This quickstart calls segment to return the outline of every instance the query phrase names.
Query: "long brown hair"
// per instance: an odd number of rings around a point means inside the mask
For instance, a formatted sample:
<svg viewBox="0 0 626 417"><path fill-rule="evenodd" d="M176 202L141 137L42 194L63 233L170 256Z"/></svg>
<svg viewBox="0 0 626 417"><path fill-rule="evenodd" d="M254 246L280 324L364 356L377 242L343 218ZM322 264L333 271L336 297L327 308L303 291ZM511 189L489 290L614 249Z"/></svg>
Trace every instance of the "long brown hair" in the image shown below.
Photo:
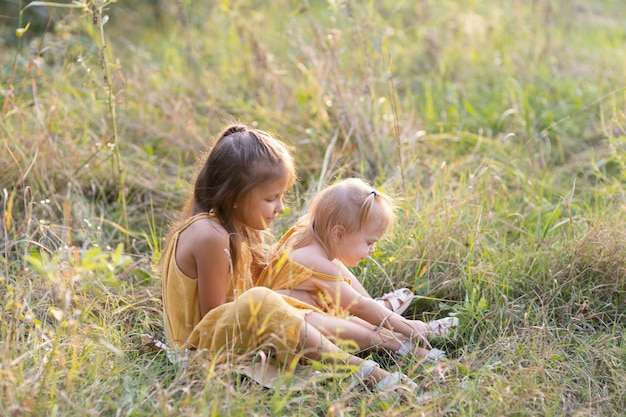
<svg viewBox="0 0 626 417"><path fill-rule="evenodd" d="M234 223L234 209L235 203L255 188L274 180L287 178L289 187L297 180L294 161L287 145L275 138L267 132L240 124L232 124L224 129L218 136L216 141L204 158L200 159L196 167L195 181L192 193L188 195L187 200L177 222L170 231L166 240L166 245L189 217L201 213L212 213L229 234L229 242L232 261L235 267L240 254L242 240L249 244L254 259L251 268L254 278L265 263L261 232L244 226L240 230Z"/></svg>

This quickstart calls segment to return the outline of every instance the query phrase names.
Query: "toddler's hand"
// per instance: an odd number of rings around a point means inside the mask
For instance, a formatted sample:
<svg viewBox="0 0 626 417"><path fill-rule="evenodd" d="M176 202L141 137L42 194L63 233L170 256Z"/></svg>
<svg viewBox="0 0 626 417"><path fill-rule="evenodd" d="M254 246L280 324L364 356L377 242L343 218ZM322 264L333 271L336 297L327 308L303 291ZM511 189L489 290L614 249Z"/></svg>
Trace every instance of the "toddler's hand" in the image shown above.
<svg viewBox="0 0 626 417"><path fill-rule="evenodd" d="M408 321L413 329L414 327L416 333L420 336L425 338L429 335L430 330L427 324L419 320L408 320Z"/></svg>

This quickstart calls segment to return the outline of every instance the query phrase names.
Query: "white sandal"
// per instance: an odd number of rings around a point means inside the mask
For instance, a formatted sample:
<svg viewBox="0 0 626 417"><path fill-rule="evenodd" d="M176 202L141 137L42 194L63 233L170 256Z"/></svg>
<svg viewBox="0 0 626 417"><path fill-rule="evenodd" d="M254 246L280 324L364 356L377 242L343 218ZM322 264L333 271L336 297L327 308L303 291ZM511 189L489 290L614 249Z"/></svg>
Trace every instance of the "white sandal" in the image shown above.
<svg viewBox="0 0 626 417"><path fill-rule="evenodd" d="M434 348L432 348L424 358L426 362L433 365L443 360L447 359L445 352L441 350Z"/></svg>
<svg viewBox="0 0 626 417"><path fill-rule="evenodd" d="M375 361L371 360L364 360L359 366L355 372L355 376L361 381L370 376L374 369L381 366Z"/></svg>
<svg viewBox="0 0 626 417"><path fill-rule="evenodd" d="M380 297L375 298L376 301L383 306L396 313L401 315L403 313L407 310L411 303L416 297L413 293L409 288L401 288L388 293L387 293Z"/></svg>
<svg viewBox="0 0 626 417"><path fill-rule="evenodd" d="M407 376L401 372L397 371L390 374L377 383L375 388L380 391L398 388L403 387L409 390L409 391L413 391L417 389L418 385Z"/></svg>
<svg viewBox="0 0 626 417"><path fill-rule="evenodd" d="M458 326L459 322L457 317L447 317L440 319L431 321L427 323L430 329L430 335L432 336L450 339L452 340L456 339L458 332Z"/></svg>
<svg viewBox="0 0 626 417"><path fill-rule="evenodd" d="M417 389L417 384L401 372L397 371L390 374L378 382L374 387L375 391L380 391L394 389L399 387L403 387L411 391ZM374 369L381 366L378 363L372 360L366 360L361 363L354 376L359 381L363 381L370 376Z"/></svg>
<svg viewBox="0 0 626 417"><path fill-rule="evenodd" d="M431 348L423 359L426 362L430 364L435 364L440 361L447 359L445 352L436 348ZM403 357L407 356L412 355L416 347L415 343L409 340L403 341L401 346L394 354L398 357Z"/></svg>

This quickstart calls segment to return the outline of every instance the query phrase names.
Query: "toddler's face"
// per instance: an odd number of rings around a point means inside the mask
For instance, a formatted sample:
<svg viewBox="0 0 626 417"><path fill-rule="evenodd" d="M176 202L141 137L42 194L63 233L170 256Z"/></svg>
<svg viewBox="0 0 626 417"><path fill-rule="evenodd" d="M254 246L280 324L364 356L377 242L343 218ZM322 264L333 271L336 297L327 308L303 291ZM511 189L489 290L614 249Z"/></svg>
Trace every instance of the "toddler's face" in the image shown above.
<svg viewBox="0 0 626 417"><path fill-rule="evenodd" d="M355 267L368 256L372 254L374 250L375 244L385 233L386 229L381 227L377 222L370 220L362 229L351 233L345 234L341 237L339 244L337 246L337 258L347 266Z"/></svg>

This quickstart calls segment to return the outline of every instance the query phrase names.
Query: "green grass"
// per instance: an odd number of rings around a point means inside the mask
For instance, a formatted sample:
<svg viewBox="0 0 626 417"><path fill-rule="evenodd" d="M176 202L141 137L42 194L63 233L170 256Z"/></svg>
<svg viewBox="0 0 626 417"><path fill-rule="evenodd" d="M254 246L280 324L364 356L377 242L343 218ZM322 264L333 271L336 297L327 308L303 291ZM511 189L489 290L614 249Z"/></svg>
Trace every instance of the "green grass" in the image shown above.
<svg viewBox="0 0 626 417"><path fill-rule="evenodd" d="M171 2L77 2L74 8L48 8L56 19L54 33L36 32L45 25L33 20L22 38L9 37L37 14L27 7L19 24L15 9L1 12L3 36L0 79L0 198L3 216L0 231L0 415L239 415L618 416L626 409L625 273L626 92L625 9L621 1L484 1L272 2L272 6L250 0L214 2ZM274 132L294 147L300 174L287 211L273 228L276 237L302 213L313 191L338 176L362 176L398 198L398 223L369 260L355 270L372 294L407 285L421 295L407 314L424 319L455 314L462 324L458 340L440 344L451 359L447 370L391 361L383 352L375 356L387 367L407 372L431 398L366 395L326 368L325 378L283 392L265 389L240 376L233 367L216 366L201 359L186 366L171 364L164 355L141 350L141 333L163 336L157 263L168 224L181 205L195 162L219 130L232 118Z"/></svg>

